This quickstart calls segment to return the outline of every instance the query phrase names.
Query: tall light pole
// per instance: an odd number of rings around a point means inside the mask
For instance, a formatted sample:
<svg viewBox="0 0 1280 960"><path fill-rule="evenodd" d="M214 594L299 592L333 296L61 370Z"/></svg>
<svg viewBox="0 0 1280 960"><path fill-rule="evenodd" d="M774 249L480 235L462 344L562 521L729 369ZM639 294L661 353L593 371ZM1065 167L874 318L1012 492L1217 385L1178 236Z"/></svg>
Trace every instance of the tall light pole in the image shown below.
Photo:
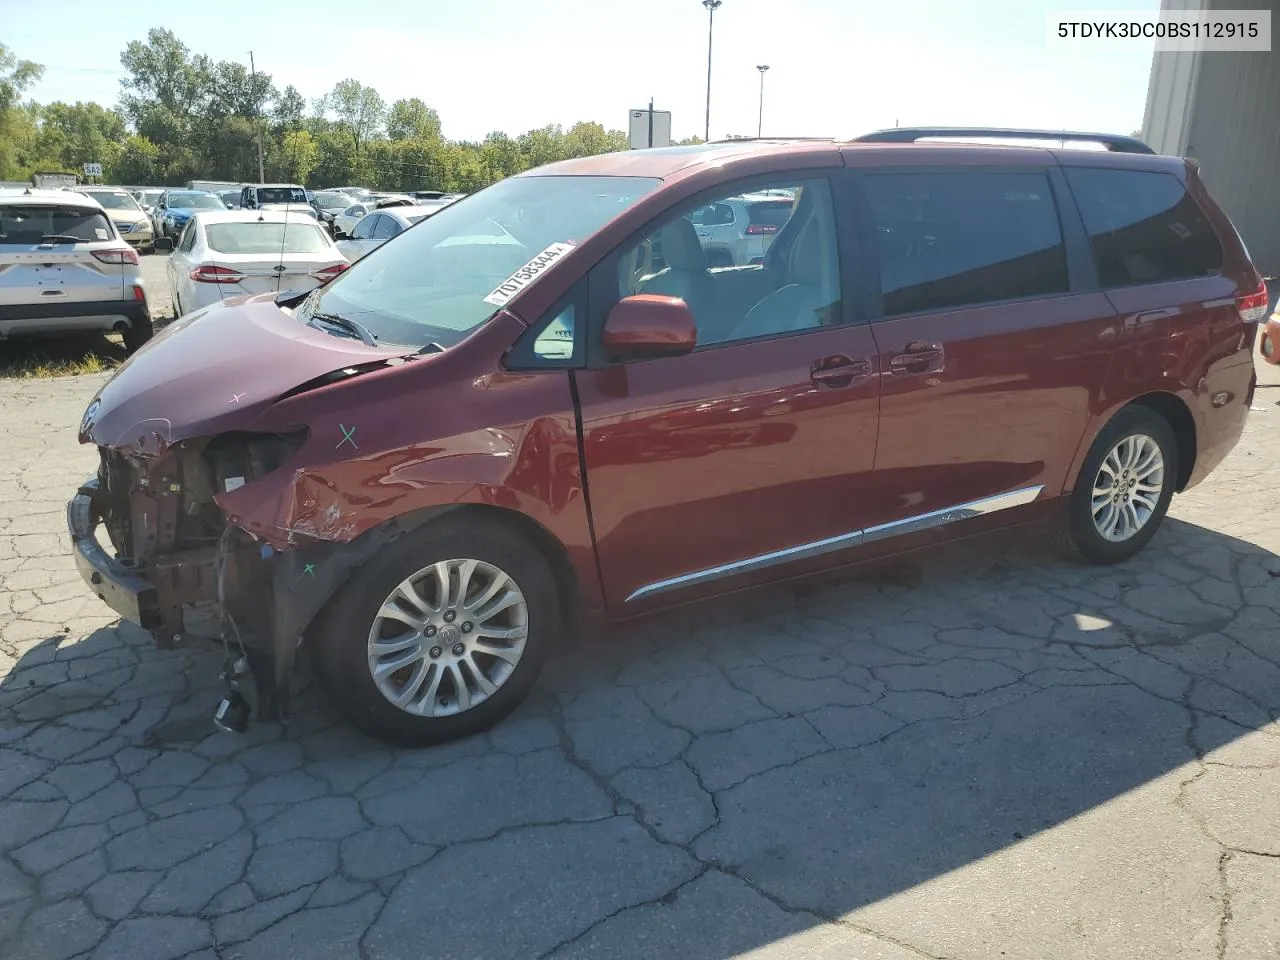
<svg viewBox="0 0 1280 960"><path fill-rule="evenodd" d="M706 101L706 122L704 139L709 143L711 90L712 64L712 42L715 10L721 6L722 0L702 0L702 4L708 9L709 15L708 46L707 86Z"/></svg>
<svg viewBox="0 0 1280 960"><path fill-rule="evenodd" d="M759 115L757 137L761 139L762 135L763 101L763 96L765 72L771 68L766 64L764 65L757 65L757 69L760 73Z"/></svg>
<svg viewBox="0 0 1280 960"><path fill-rule="evenodd" d="M262 135L262 126L260 112L255 109L259 114L256 118L258 159L259 177L259 183L265 183L264 158ZM249 51L251 70L251 95L256 87L256 70L253 51Z"/></svg>

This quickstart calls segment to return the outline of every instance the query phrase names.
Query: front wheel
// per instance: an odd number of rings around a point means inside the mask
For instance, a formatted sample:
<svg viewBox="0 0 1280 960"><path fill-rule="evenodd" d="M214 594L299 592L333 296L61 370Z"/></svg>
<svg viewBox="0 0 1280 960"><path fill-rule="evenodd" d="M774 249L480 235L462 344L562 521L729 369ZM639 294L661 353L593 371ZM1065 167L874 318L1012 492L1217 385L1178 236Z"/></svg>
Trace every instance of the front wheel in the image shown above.
<svg viewBox="0 0 1280 960"><path fill-rule="evenodd" d="M1165 516L1175 488L1178 469L1176 440L1167 420L1148 408L1137 406L1122 409L1101 432L1088 453L1069 501L1067 522L1062 538L1066 546L1085 560L1100 564L1117 563L1134 556L1150 541Z"/></svg>
<svg viewBox="0 0 1280 960"><path fill-rule="evenodd" d="M396 744L423 746L445 742L484 730L515 709L536 682L561 625L559 595L545 559L533 545L504 526L489 520L446 520L403 538L381 553L343 588L312 639L317 680L351 722L376 738Z"/></svg>

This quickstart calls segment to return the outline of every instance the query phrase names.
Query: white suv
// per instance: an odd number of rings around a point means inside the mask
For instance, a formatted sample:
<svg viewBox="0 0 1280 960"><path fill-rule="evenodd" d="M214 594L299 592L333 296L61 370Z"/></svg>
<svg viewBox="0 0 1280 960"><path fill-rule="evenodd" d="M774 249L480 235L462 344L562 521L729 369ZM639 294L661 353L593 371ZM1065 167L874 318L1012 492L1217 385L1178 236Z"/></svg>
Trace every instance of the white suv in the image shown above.
<svg viewBox="0 0 1280 960"><path fill-rule="evenodd" d="M138 253L120 237L103 207L91 197L76 192L27 189L21 192L0 192L0 339L16 334L97 330L121 332L130 354L151 338L152 326L145 290L141 280Z"/></svg>

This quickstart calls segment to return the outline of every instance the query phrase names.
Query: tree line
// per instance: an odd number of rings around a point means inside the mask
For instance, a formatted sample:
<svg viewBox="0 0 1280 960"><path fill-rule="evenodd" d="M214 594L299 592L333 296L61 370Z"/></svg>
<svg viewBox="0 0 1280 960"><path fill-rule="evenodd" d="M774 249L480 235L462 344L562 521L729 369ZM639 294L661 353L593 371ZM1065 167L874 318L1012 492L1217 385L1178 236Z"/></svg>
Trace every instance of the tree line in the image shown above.
<svg viewBox="0 0 1280 960"><path fill-rule="evenodd" d="M315 187L359 184L385 190L433 189L469 192L517 172L557 160L628 149L626 133L594 122L578 122L567 130L554 124L513 136L496 130L477 142L445 138L438 113L419 97L400 99L388 105L376 90L353 79L340 80L328 94L308 102L292 84L278 90L269 74L252 71L246 65L195 54L169 29L155 28L144 41L132 41L119 57L125 72L117 105L108 107L92 102L38 104L22 96L42 75L43 69L0 44L0 180L27 180L37 171L80 172L87 161L103 164L103 182L146 185L180 185L190 179L258 182L260 142L263 169L267 182L293 182Z"/></svg>

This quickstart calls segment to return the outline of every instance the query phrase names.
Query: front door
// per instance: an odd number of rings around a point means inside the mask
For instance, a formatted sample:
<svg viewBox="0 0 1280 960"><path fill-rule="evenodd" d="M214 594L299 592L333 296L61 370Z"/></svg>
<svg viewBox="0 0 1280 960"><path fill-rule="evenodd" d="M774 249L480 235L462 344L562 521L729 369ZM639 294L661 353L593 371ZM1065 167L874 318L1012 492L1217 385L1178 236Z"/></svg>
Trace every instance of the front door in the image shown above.
<svg viewBox="0 0 1280 960"><path fill-rule="evenodd" d="M1066 196L1056 197L1051 175L1044 167L970 169L860 173L864 232L879 264L879 289L870 312L882 380L880 433L876 457L876 510L883 511L866 539L880 539L955 519L1001 511L1058 495L1107 373L1114 345L1116 313L1095 284L1077 281L1075 288L1094 286L1094 291L1073 293L1069 275L1084 276L1078 265L1070 269L1063 229L1082 231Z"/></svg>
<svg viewBox="0 0 1280 960"><path fill-rule="evenodd" d="M799 570L857 544L864 519L860 490L874 466L879 388L869 327L850 321L842 305L841 267L829 184L824 178L772 185L792 191L793 211L763 265L712 268L689 215L693 210L740 194L733 189L671 215L639 243L599 269L620 294L657 293L682 297L694 311L699 347L689 355L591 367L574 373L581 410L586 477L601 573L609 605L619 614L747 584L752 576Z"/></svg>

